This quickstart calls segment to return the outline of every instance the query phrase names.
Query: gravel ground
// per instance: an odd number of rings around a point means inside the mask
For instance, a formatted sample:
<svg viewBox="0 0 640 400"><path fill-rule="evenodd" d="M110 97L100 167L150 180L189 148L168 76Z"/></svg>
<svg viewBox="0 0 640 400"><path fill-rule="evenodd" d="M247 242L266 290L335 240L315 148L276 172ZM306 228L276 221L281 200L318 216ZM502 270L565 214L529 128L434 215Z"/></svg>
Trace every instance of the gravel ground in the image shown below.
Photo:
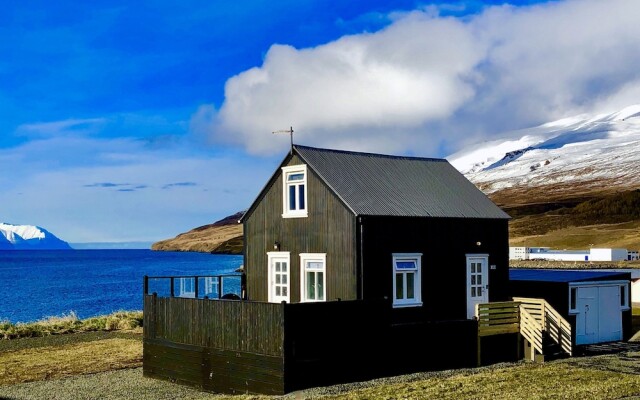
<svg viewBox="0 0 640 400"><path fill-rule="evenodd" d="M0 387L0 399L23 400L34 399L69 400L111 399L156 400L175 399L214 400L231 399L235 400L252 399L288 400L299 399L315 399L348 393L355 390L390 384L414 382L430 378L443 378L467 376L499 370L524 363L501 363L479 368L426 372L377 379L368 381L313 388L291 393L282 397L274 396L231 396L211 394L165 381L143 377L141 368L75 376L62 379L26 383ZM618 373L640 375L640 351L626 351L622 353L588 357L576 357L555 361L551 363L566 363L577 367L607 371Z"/></svg>
<svg viewBox="0 0 640 400"><path fill-rule="evenodd" d="M141 368L77 376L56 380L33 382L9 386L0 387L0 399L21 400L43 399L58 400L91 400L95 399L114 400L166 400L190 399L197 400L216 400L231 399L235 400L252 399L281 399L285 400L300 399L311 399L340 394L357 389L365 388L385 384L411 382L434 377L444 378L452 376L471 375L516 364L504 363L480 368L439 371L418 373L377 379L369 381L359 382L323 387L312 388L288 394L284 396L231 396L211 394L165 381L143 377Z"/></svg>
<svg viewBox="0 0 640 400"><path fill-rule="evenodd" d="M0 387L0 399L31 400L39 399L62 400L90 400L94 399L115 400L148 400L208 399L223 399L229 397L210 394L168 382L143 377L141 367L136 369L112 371L88 375L81 375L63 379L46 381L33 382L9 386ZM242 396L233 396L234 399L249 398Z"/></svg>

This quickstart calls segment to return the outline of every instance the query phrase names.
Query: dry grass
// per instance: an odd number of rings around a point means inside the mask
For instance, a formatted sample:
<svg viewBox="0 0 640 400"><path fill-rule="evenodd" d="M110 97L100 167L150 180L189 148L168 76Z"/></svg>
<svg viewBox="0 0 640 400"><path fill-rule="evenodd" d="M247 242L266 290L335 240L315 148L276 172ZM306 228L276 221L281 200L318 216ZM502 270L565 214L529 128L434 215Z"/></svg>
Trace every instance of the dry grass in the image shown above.
<svg viewBox="0 0 640 400"><path fill-rule="evenodd" d="M121 311L109 315L96 317L80 320L74 312L61 316L49 317L45 319L31 323L19 323L15 324L5 321L0 322L0 339L14 339L30 337L39 337L80 332L97 331L132 330L141 330L143 318L141 311Z"/></svg>
<svg viewBox="0 0 640 400"><path fill-rule="evenodd" d="M510 222L510 246L543 246L561 249L585 249L591 247L616 248L640 249L640 221L635 221L617 224L605 224L573 227L551 230L542 235L525 235L521 227L529 225L546 224L545 217L529 216Z"/></svg>
<svg viewBox="0 0 640 400"><path fill-rule="evenodd" d="M458 374L445 378L431 378L410 382L375 386L356 390L325 398L336 399L476 399L481 400L510 399L612 399L636 395L640 395L640 375L628 374L577 367L564 363L549 363L547 364L521 364L517 366L468 374Z"/></svg>
<svg viewBox="0 0 640 400"><path fill-rule="evenodd" d="M32 349L25 349L0 353L0 385L8 385L25 382L54 379L74 375L100 372L141 366L142 360L142 344L140 340L115 338L81 343L76 343L59 346L43 347Z"/></svg>
<svg viewBox="0 0 640 400"><path fill-rule="evenodd" d="M241 240L243 233L242 224L224 225L220 226L212 225L196 228L188 232L180 234L174 238L157 242L152 245L152 250L171 251L190 251L201 252L224 251L230 252L234 254L240 254L242 251L242 241L238 241L239 237ZM224 246L229 242L233 242L234 246Z"/></svg>

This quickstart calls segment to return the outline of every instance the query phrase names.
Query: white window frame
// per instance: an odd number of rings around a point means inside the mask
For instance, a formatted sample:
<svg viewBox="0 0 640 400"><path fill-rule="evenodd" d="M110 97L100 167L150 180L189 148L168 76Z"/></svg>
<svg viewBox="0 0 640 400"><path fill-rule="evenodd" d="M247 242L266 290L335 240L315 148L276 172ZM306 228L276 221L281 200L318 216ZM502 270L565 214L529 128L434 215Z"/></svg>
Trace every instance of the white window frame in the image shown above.
<svg viewBox="0 0 640 400"><path fill-rule="evenodd" d="M327 298L327 290L326 281L327 277L326 268L326 253L300 253L300 286L301 302L324 302ZM307 292L307 262L318 262L322 263L322 270L312 270L315 272L323 272L322 286L324 299L308 299Z"/></svg>
<svg viewBox="0 0 640 400"><path fill-rule="evenodd" d="M307 194L308 190L307 167L306 165L297 165L293 166L282 167L283 204L283 211L282 218L299 218L308 216L308 198ZM291 186L296 186L296 205L297 209L293 210L289 210L290 199L289 195ZM294 183L288 183L288 178L290 175L302 173L304 176L302 181L298 181ZM301 208L299 202L300 199L298 186L304 185L304 208Z"/></svg>
<svg viewBox="0 0 640 400"><path fill-rule="evenodd" d="M285 258L287 261L287 295L280 297L284 297L284 301L288 303L290 302L291 290L291 263L290 252L267 252L268 260L267 269L268 267L268 301L273 303L277 302L281 302L283 299L276 300L273 291L273 287L274 275L272 265L272 260L275 258Z"/></svg>
<svg viewBox="0 0 640 400"><path fill-rule="evenodd" d="M393 284L392 289L393 307L395 308L408 307L415 307L422 306L421 295L421 261L422 253L392 253L392 278L393 276L392 282ZM396 277L397 273L407 274L412 271L414 274L414 286L413 290L414 294L414 299L409 299L405 298L401 299L396 299ZM407 270L397 268L397 262L401 261L415 261L416 269ZM407 283L406 277L403 277L403 293L405 297L407 292L406 281Z"/></svg>
<svg viewBox="0 0 640 400"><path fill-rule="evenodd" d="M627 284L623 284L619 285L620 289L619 288L622 297L621 298L621 311L625 311L630 309L629 300L629 285Z"/></svg>

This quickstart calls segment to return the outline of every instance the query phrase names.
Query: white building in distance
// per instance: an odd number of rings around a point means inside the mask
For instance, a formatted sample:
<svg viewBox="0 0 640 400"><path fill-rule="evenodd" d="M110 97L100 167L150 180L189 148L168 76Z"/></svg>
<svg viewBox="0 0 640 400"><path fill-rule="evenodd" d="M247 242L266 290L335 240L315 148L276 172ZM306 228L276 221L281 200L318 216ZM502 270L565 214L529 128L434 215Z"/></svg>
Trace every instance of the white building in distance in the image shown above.
<svg viewBox="0 0 640 400"><path fill-rule="evenodd" d="M588 250L553 250L548 247L510 247L509 254L509 258L513 260L535 260L574 261L617 261L638 260L638 251L628 251L627 249L611 248L592 248Z"/></svg>

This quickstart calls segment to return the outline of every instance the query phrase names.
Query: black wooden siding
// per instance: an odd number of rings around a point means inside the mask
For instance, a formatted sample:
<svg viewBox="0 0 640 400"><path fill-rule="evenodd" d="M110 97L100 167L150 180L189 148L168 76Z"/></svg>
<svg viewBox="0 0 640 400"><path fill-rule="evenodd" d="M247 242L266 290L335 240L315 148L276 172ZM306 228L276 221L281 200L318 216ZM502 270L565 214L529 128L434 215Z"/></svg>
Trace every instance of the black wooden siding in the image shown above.
<svg viewBox="0 0 640 400"><path fill-rule="evenodd" d="M165 379L215 392L281 394L312 387L434 369L475 366L477 324L475 320L431 322L394 323L390 301L336 301L311 303L277 304L237 301L168 298L147 295L144 299L144 335L143 368L144 376ZM207 324L198 322L196 318L204 318ZM259 345L258 340L269 346ZM210 319L207 315L219 316Z"/></svg>
<svg viewBox="0 0 640 400"><path fill-rule="evenodd" d="M362 232L364 275L363 291L364 299L372 300L384 298L392 298L392 253L422 253L422 269L421 273L423 306L397 309L393 312L400 321L434 321L467 319L466 272L466 254L488 254L488 265L495 265L497 269L489 270L489 302L509 300L508 247L508 220L461 218L372 217L361 217Z"/></svg>
<svg viewBox="0 0 640 400"><path fill-rule="evenodd" d="M261 200L246 218L244 223L245 251L244 263L247 276L247 295L250 300L268 301L268 263L267 252L274 251L273 245L276 241L280 243L280 251L290 252L291 261L290 288L290 302L300 302L300 253L326 253L326 270L327 278L326 297L328 301L339 298L345 300L357 298L356 259L356 238L355 217L344 205L321 181L309 167L307 173L307 200L308 218L283 218L282 175L280 170L265 192ZM301 165L299 158L294 155L286 165Z"/></svg>
<svg viewBox="0 0 640 400"><path fill-rule="evenodd" d="M215 392L284 394L284 308L282 304L180 298L163 298L147 294L144 298L144 327L143 370L145 376L165 379Z"/></svg>

